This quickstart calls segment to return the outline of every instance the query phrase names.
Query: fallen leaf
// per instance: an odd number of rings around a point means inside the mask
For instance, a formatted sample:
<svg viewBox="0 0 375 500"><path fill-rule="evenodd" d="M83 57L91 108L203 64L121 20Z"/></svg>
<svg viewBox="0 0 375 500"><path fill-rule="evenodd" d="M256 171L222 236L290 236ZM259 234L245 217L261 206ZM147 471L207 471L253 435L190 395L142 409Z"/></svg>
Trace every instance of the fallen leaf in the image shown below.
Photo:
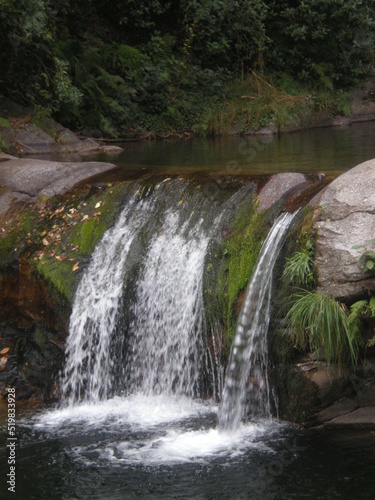
<svg viewBox="0 0 375 500"><path fill-rule="evenodd" d="M42 242L44 246L48 246L49 244L48 240L44 238Z"/></svg>
<svg viewBox="0 0 375 500"><path fill-rule="evenodd" d="M86 216L85 214L81 221L82 222L90 218L89 217L86 213Z"/></svg>
<svg viewBox="0 0 375 500"><path fill-rule="evenodd" d="M76 262L72 268L73 273L74 272L78 270L79 266L79 265L78 261L77 264Z"/></svg>
<svg viewBox="0 0 375 500"><path fill-rule="evenodd" d="M3 349L0 351L1 356L2 355L4 355L8 353L10 349L11 348L7 347Z"/></svg>
<svg viewBox="0 0 375 500"><path fill-rule="evenodd" d="M101 206L102 202L103 201L98 201L100 202L96 203L95 208L99 208Z"/></svg>

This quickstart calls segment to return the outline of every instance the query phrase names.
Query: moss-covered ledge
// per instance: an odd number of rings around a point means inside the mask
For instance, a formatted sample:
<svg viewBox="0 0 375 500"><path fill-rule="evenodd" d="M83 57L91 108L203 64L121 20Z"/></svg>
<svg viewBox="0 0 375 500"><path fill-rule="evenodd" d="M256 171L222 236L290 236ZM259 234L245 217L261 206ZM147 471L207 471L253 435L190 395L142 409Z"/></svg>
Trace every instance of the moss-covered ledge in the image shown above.
<svg viewBox="0 0 375 500"><path fill-rule="evenodd" d="M0 322L2 334L0 338L0 395L9 384L18 388L18 398L23 399L37 398L46 401L58 397L56 380L63 364L65 341L75 288L95 246L107 228L113 224L121 207L127 183L120 183L116 185L100 183L87 186L70 194L49 199L41 195L34 203L14 203L9 210L0 216L2 228L0 242Z"/></svg>

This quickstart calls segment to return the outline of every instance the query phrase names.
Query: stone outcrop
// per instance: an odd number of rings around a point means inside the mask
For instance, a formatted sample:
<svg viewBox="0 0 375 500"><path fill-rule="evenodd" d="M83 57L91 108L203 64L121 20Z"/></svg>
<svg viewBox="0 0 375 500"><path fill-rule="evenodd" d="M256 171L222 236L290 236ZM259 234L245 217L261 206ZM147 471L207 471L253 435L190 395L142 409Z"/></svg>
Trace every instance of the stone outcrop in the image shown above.
<svg viewBox="0 0 375 500"><path fill-rule="evenodd" d="M20 199L26 201L34 201L37 197L42 195L49 198L57 195L64 194L78 183L116 168L115 164L100 162L55 162L43 160L29 159L11 159L4 161L0 161L0 186L3 185L3 192L0 192L0 213L4 212L9 206L13 198Z"/></svg>
<svg viewBox="0 0 375 500"><path fill-rule="evenodd" d="M261 190L257 197L259 201L258 211L270 208L274 204L280 201L284 197L292 192L296 188L302 185L306 186L309 182L304 174L298 173L280 173L272 176Z"/></svg>
<svg viewBox="0 0 375 500"><path fill-rule="evenodd" d="M324 189L311 203L320 206L319 219L315 225L317 229L316 252L316 262L319 278L319 288L322 292L340 299L351 301L357 297L364 296L375 292L375 272L370 269L364 271L362 263L366 252L375 252L375 160L371 160L357 166L339 177Z"/></svg>
<svg viewBox="0 0 375 500"><path fill-rule="evenodd" d="M105 153L115 154L123 152L123 149L117 146L109 146L103 145L91 138L86 138L82 139L73 132L51 119L46 120L45 126L49 129L49 133L47 133L32 122L29 115L21 119L13 119L11 127L6 127L0 128L0 134L7 147L8 154L24 155L59 154L66 154L75 153L81 155Z"/></svg>

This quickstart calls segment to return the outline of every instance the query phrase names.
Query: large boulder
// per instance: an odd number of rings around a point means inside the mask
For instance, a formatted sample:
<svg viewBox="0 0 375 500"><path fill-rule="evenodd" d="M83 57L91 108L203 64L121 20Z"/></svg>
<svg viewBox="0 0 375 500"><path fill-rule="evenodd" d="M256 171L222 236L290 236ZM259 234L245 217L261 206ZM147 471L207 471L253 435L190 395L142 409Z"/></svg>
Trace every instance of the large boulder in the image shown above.
<svg viewBox="0 0 375 500"><path fill-rule="evenodd" d="M0 161L0 214L6 211L10 206L13 200L20 200L28 202L33 201L40 196L44 196L48 198L65 193L71 189L80 182L87 181L116 168L114 164L102 162L59 162L31 159L2 159L6 161Z"/></svg>
<svg viewBox="0 0 375 500"><path fill-rule="evenodd" d="M348 301L375 292L375 269L364 269L368 252L375 252L375 160L370 160L350 170L336 179L322 191L315 201L320 207L318 220L315 225L317 229L316 252L316 262L319 278L319 289L324 293Z"/></svg>

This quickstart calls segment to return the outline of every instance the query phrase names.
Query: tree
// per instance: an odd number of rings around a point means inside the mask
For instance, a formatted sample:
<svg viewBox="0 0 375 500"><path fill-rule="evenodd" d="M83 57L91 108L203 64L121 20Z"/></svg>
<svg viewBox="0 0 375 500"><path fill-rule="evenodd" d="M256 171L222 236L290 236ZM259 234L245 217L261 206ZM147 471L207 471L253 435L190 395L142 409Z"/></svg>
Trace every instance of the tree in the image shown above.
<svg viewBox="0 0 375 500"><path fill-rule="evenodd" d="M350 85L360 77L369 73L369 66L374 64L375 24L375 0L272 0L267 2L269 9L266 21L266 33L271 41L267 54L267 65L270 70L285 71L302 80L320 79L321 83L329 87L336 85Z"/></svg>

